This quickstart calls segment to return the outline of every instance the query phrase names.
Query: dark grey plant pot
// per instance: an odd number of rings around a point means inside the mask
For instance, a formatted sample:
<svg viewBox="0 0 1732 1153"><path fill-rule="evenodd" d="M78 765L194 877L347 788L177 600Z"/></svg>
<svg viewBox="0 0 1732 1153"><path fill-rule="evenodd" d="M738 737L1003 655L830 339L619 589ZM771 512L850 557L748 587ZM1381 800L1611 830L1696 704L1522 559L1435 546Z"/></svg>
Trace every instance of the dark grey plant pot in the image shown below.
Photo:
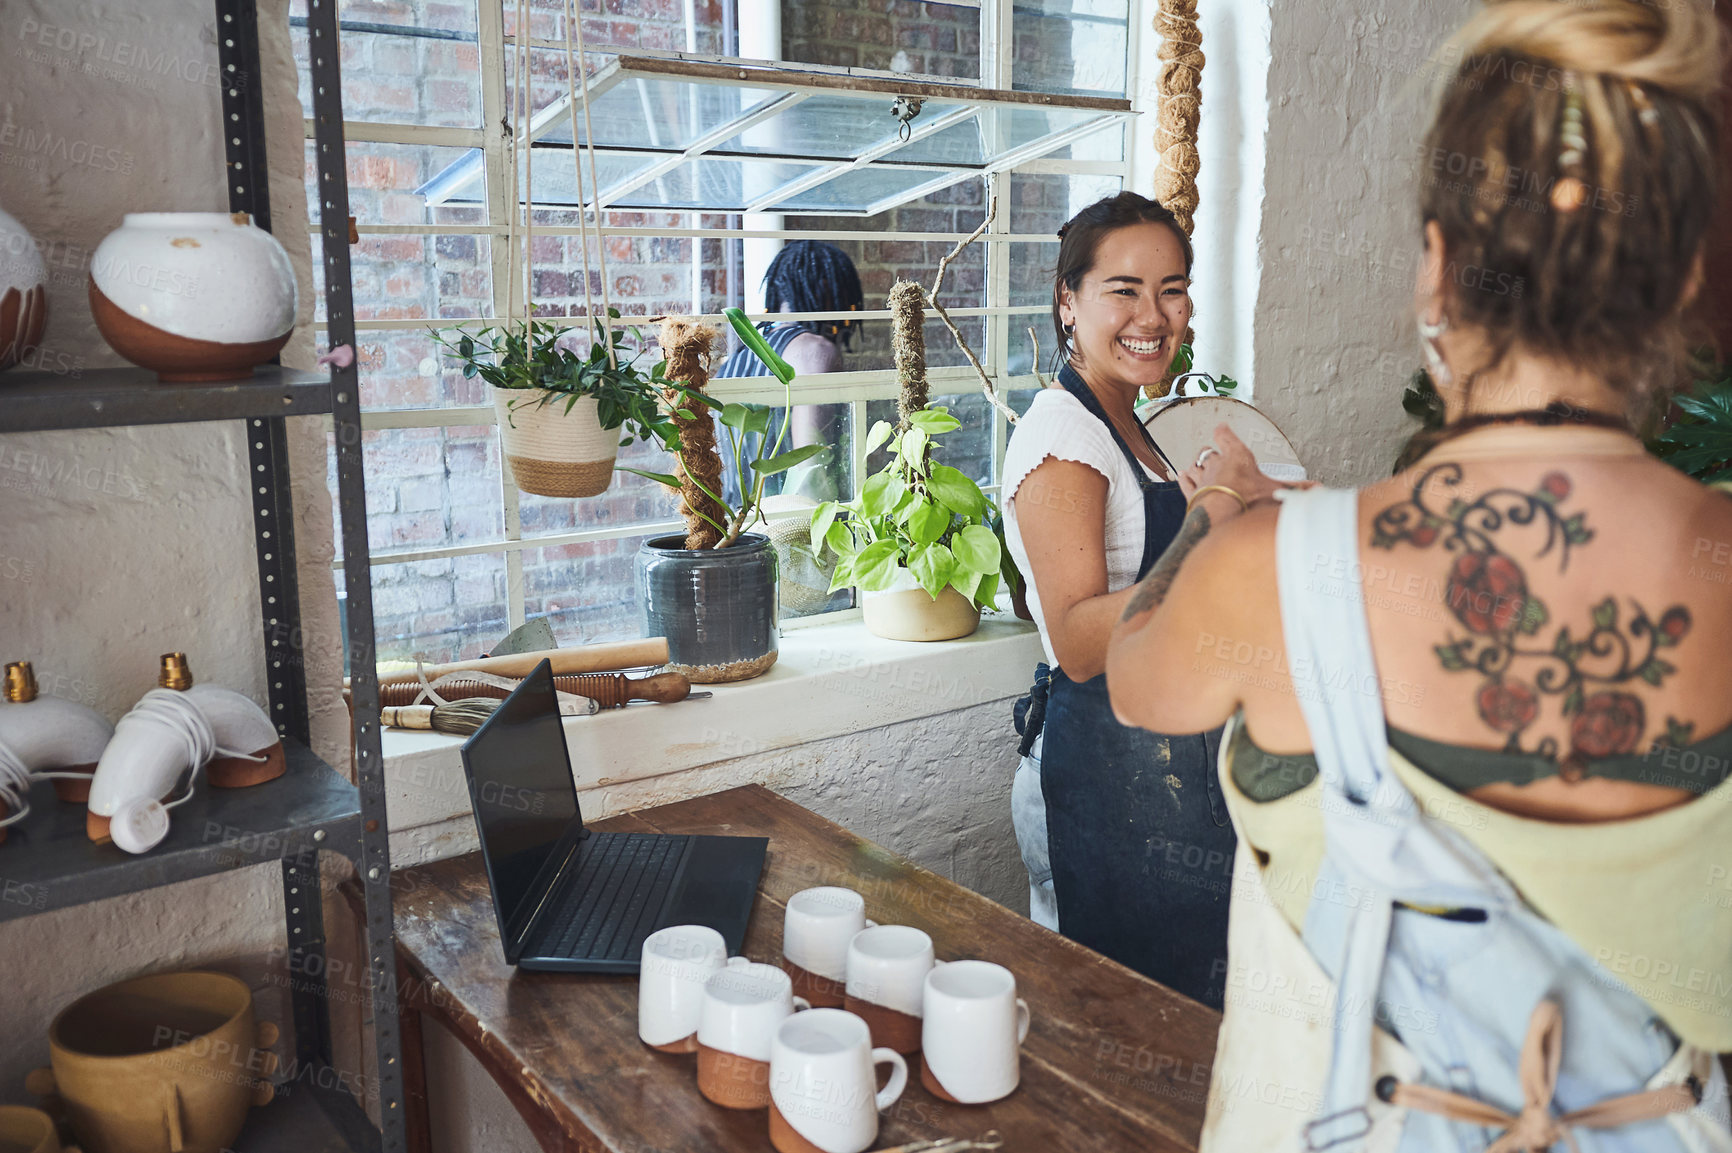
<svg viewBox="0 0 1732 1153"><path fill-rule="evenodd" d="M650 539L641 545L636 558L636 581L646 637L668 637L671 670L685 673L694 683L714 683L749 679L767 672L777 659L779 628L777 555L766 536L744 533L736 544L726 549L687 550L683 534Z"/></svg>

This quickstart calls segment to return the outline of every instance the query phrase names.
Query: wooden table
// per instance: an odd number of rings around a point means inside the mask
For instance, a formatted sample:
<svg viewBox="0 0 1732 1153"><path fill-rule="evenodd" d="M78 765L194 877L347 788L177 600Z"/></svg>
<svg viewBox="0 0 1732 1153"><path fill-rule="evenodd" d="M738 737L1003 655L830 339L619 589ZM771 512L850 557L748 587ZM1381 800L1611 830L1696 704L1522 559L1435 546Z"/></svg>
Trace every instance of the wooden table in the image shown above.
<svg viewBox="0 0 1732 1153"><path fill-rule="evenodd" d="M594 827L612 831L768 835L771 844L744 946L750 958L779 963L785 903L797 890L835 884L860 890L874 920L917 926L931 935L940 959L985 958L1009 967L1031 1009L1032 1025L1021 1057L1021 1086L1006 1099L986 1106L949 1105L930 1096L912 1074L902 1099L883 1115L878 1147L999 1130L1007 1152L1064 1153L1194 1150L1200 1130L1220 1015L826 820L755 784L600 822ZM651 1051L636 1037L636 977L522 973L505 964L487 882L477 853L408 870L394 882L411 1147L428 1148L418 1012L433 1016L457 1036L499 1083L545 1149L589 1153L763 1153L770 1150L766 1111L737 1112L710 1105L695 1089L695 1058Z"/></svg>

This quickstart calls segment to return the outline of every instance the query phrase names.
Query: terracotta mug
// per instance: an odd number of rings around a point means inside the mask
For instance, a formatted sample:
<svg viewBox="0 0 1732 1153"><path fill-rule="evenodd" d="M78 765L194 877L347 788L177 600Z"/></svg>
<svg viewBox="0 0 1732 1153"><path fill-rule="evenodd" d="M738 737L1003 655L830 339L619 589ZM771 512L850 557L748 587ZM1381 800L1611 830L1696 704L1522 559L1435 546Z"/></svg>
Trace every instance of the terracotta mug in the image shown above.
<svg viewBox="0 0 1732 1153"><path fill-rule="evenodd" d="M55 1124L48 1114L40 1110L22 1106L0 1106L0 1151L10 1153L63 1153Z"/></svg>
<svg viewBox="0 0 1732 1153"><path fill-rule="evenodd" d="M854 890L830 885L802 890L793 895L787 903L784 922L783 951L785 967L793 981L794 991L809 1000L812 1006L837 1008L844 1005L848 948L855 934L875 923L866 918L864 897Z"/></svg>
<svg viewBox="0 0 1732 1153"><path fill-rule="evenodd" d="M642 947L639 984L638 1025L640 1040L659 1051L681 1053L696 1052L705 982L728 964L724 937L710 926L684 925L661 929L646 938ZM745 958L735 958L735 963L744 964Z"/></svg>
<svg viewBox="0 0 1732 1153"><path fill-rule="evenodd" d="M52 1070L39 1070L29 1078L31 1091L58 1097L82 1146L103 1153L217 1153L232 1146L252 1107L270 1102L274 1090L267 1078L277 1065L268 1049L279 1036L275 1024L255 1022L250 988L236 977L216 972L176 972L134 978L85 995L60 1012L48 1028Z"/></svg>
<svg viewBox="0 0 1732 1153"><path fill-rule="evenodd" d="M907 1084L907 1066L902 1056L890 1048L872 1048L866 1023L854 1014L834 1009L817 1009L787 1018L778 1029L772 1045L769 1129L772 1144L779 1153L863 1153L878 1139L879 1112L896 1103ZM884 1090L877 1090L876 1066L887 1063L893 1067Z"/></svg>
<svg viewBox="0 0 1732 1153"><path fill-rule="evenodd" d="M963 1104L981 1104L1001 1099L1015 1090L1020 1082L1019 1049L1030 1028L1028 1004L1016 996L1015 976L1006 968L986 961L968 960L937 966L926 977L923 1002L922 1061L921 1076L924 1087L942 1100Z"/></svg>
<svg viewBox="0 0 1732 1153"><path fill-rule="evenodd" d="M847 960L846 1009L863 1019L870 1029L873 1044L885 1046L905 1055L920 1050L925 980L936 964L932 940L927 933L909 926L887 925L864 928L850 943Z"/></svg>
<svg viewBox="0 0 1732 1153"><path fill-rule="evenodd" d="M773 965L731 962L705 982L697 1039L698 1045L697 1081L700 1094L715 1104L734 1109L762 1109L770 1104L769 1082L772 1041L780 1024L798 1009L811 1008L805 998L793 996L789 975Z"/></svg>

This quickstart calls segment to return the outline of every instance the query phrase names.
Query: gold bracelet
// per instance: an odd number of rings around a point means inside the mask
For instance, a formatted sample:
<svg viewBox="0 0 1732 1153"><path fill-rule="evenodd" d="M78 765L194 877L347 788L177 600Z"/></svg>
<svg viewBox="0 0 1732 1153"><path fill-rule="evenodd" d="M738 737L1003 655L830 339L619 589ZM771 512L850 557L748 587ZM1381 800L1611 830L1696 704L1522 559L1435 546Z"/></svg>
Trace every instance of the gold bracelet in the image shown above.
<svg viewBox="0 0 1732 1153"><path fill-rule="evenodd" d="M1212 492L1220 492L1231 496L1239 503L1242 512L1248 510L1249 504L1242 495L1232 488L1224 485L1214 484L1198 488L1186 505L1187 515L1203 495Z"/></svg>

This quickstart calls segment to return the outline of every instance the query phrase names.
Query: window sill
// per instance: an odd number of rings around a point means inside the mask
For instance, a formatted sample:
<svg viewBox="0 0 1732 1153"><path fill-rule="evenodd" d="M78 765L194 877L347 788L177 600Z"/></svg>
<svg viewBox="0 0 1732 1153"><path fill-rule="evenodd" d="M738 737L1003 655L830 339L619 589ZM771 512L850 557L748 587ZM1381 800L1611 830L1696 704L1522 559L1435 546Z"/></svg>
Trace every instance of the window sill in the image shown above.
<svg viewBox="0 0 1732 1153"><path fill-rule="evenodd" d="M671 774L1016 696L1026 691L1042 652L1035 626L1003 613L986 618L971 637L939 643L896 642L875 637L857 620L783 629L778 663L763 677L732 685L697 686L714 692L713 698L671 706L639 704L563 721L575 780L580 792ZM391 830L395 833L464 819L457 835L472 842L473 830L459 751L466 738L444 734L385 730L383 748Z"/></svg>

